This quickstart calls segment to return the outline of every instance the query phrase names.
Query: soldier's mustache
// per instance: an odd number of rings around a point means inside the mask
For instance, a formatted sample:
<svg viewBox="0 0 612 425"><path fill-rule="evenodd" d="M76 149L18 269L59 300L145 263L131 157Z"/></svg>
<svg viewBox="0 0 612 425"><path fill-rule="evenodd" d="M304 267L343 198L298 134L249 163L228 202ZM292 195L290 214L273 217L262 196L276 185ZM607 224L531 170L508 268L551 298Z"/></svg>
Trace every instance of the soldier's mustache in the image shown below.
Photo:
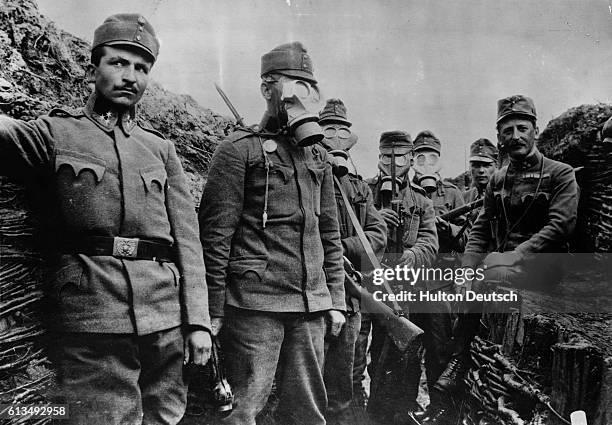
<svg viewBox="0 0 612 425"><path fill-rule="evenodd" d="M116 90L125 91L129 91L133 93L136 93L137 91L135 87L133 86L120 86L116 87Z"/></svg>

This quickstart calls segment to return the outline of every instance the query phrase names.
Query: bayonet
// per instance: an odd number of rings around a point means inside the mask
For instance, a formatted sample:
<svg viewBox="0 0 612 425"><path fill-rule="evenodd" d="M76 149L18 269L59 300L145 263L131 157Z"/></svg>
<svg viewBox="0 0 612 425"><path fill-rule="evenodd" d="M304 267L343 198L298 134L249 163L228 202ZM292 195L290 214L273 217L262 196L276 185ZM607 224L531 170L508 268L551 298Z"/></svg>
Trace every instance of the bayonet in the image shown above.
<svg viewBox="0 0 612 425"><path fill-rule="evenodd" d="M245 126L243 119L240 115L227 96L218 84L215 83L215 86L218 92L234 116L236 120L236 123L240 126Z"/></svg>

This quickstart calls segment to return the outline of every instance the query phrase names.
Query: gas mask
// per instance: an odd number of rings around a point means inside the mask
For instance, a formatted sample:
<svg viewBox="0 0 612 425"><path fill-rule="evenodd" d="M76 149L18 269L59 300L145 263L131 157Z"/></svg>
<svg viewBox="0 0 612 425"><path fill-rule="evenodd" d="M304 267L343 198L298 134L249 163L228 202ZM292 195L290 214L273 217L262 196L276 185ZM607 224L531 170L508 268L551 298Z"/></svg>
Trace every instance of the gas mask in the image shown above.
<svg viewBox="0 0 612 425"><path fill-rule="evenodd" d="M409 171L410 167L411 154L407 153L403 154L397 154L394 156L395 160L395 170L396 178L401 179ZM379 170L384 174L382 175L390 176L392 172L392 155L388 154L380 154L379 157L378 166Z"/></svg>
<svg viewBox="0 0 612 425"><path fill-rule="evenodd" d="M333 172L336 177L341 177L347 174L349 170L349 153L341 149L337 149L328 151L328 157L331 163Z"/></svg>
<svg viewBox="0 0 612 425"><path fill-rule="evenodd" d="M399 194L400 188L402 182L400 178L396 178L395 187L396 192L395 196L393 196L392 192L393 188L392 180L391 176L387 175L381 177L381 184L380 191L384 197L387 195L392 198L396 196Z"/></svg>
<svg viewBox="0 0 612 425"><path fill-rule="evenodd" d="M287 123L290 133L297 142L298 146L305 147L320 142L324 137L322 130L318 123L319 118L318 113L322 109L320 92L317 87L303 80L296 80L288 79L282 83L282 89L281 100L284 104L287 115Z"/></svg>
<svg viewBox="0 0 612 425"><path fill-rule="evenodd" d="M437 186L437 182L440 178L439 171L440 173L441 166L439 158L439 153L429 150L425 151L422 151L415 153L414 164L413 168L415 170L417 182L422 188L429 192L435 191Z"/></svg>
<svg viewBox="0 0 612 425"><path fill-rule="evenodd" d="M342 150L347 151L356 144L358 139L357 135L353 134L347 126L343 124L333 123L323 124L321 126L323 130L324 137L323 144L333 150Z"/></svg>

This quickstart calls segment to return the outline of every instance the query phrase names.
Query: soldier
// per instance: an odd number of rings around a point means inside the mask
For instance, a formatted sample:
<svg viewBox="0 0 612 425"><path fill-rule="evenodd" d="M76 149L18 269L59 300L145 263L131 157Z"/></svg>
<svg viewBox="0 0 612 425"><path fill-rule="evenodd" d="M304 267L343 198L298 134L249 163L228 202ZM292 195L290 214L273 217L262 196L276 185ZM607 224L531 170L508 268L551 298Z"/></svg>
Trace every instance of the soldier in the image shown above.
<svg viewBox="0 0 612 425"><path fill-rule="evenodd" d="M252 425L268 399L278 365L279 406L276 412L280 423L323 424L327 400L323 377L325 318L329 319L332 335L338 335L345 320L344 270L331 167L328 163L326 150L317 145L323 138L318 118L320 96L310 57L300 42L280 45L261 57L261 93L268 106L259 128L240 128L218 146L212 161L200 208L200 225L214 334L221 330L228 378L234 390L237 405L223 423Z"/></svg>
<svg viewBox="0 0 612 425"><path fill-rule="evenodd" d="M483 197L485 189L493 173L496 169L496 165L498 158L498 149L492 142L485 138L481 138L472 143L470 147L470 171L472 183L472 187L467 190L463 193L464 200L467 205ZM481 208L478 208L471 211L468 218L471 224L474 222Z"/></svg>
<svg viewBox="0 0 612 425"><path fill-rule="evenodd" d="M410 168L413 144L408 133L401 131L383 132L380 139L379 169L381 174L368 181L374 197L374 203L387 223L388 231L386 255L388 265L393 266L398 265L412 267L430 266L433 262L438 249L438 245L435 226L435 214L432 203L423 189L408 178ZM416 400L420 375L420 361L416 354L416 346L414 355L405 357L392 346L382 364L379 363L385 339L386 331L372 315L362 314L362 328L356 349L355 370L356 383L361 381L366 365L366 350L368 333L372 330L371 356L372 363L368 370L380 394L368 406L368 410L383 423L390 423L406 416L414 407ZM393 185L397 192L393 197ZM376 375L382 377L377 383ZM395 186L392 178L395 174ZM380 366L382 371L375 370Z"/></svg>
<svg viewBox="0 0 612 425"><path fill-rule="evenodd" d="M498 101L497 135L500 148L508 151L510 163L495 172L485 191L484 208L471 229L461 266L474 268L482 263L485 268L483 282L473 281L472 291L484 291L484 284L491 283L517 287L536 287L554 284L559 279L559 266L553 256L542 254L567 252L567 245L575 226L577 214L578 188L573 170L569 165L546 158L540 153L535 144L538 133L535 106L530 98L520 95L515 95ZM482 304L473 303L468 306L467 313L459 317L455 332L456 347L452 359L436 384L437 388L451 394L457 387L465 370L469 345L478 328ZM488 254L491 244L496 248Z"/></svg>
<svg viewBox="0 0 612 425"><path fill-rule="evenodd" d="M333 171L351 205L373 251L380 259L384 253L386 242L386 225L374 206L371 192L367 184L357 175L349 172L349 149L357 142L357 136L350 131L351 122L347 120L346 108L340 99L329 99L321 113L319 123L322 127L325 138L321 143L328 151L330 158L334 162ZM350 411L353 394L353 370L355 347L361 324L360 299L349 294L350 289L345 285L347 312L347 321L338 337L328 339L326 346L324 379L328 397L328 408L325 416L328 424L353 425L355 420ZM367 264L367 256L347 211L340 189L336 186L336 202L340 227L340 232L344 255L358 270L366 271L372 268L363 267L362 263Z"/></svg>
<svg viewBox="0 0 612 425"><path fill-rule="evenodd" d="M440 162L441 146L440 140L429 130L424 130L417 135L414 142L414 158L415 182L425 189L432 200L436 214L436 223L441 253L462 252L466 241L465 233L462 229L465 219L461 217L449 222L438 216L464 205L462 193L456 186L449 182L442 180L440 174L441 166Z"/></svg>
<svg viewBox="0 0 612 425"><path fill-rule="evenodd" d="M118 14L108 18L95 31L87 80L96 87L83 109L74 111L56 109L34 121L26 122L0 117L0 157L12 169L34 176L48 196L44 217L48 220L48 250L55 254L51 293L57 308L51 323L60 334L55 344L60 397L69 404L69 424L177 423L184 414L187 392L182 373L183 359L202 365L208 360L211 346L206 284L195 211L183 170L173 144L154 131L139 126L136 106L147 86L149 74L158 54L159 42L150 23L138 14Z"/></svg>

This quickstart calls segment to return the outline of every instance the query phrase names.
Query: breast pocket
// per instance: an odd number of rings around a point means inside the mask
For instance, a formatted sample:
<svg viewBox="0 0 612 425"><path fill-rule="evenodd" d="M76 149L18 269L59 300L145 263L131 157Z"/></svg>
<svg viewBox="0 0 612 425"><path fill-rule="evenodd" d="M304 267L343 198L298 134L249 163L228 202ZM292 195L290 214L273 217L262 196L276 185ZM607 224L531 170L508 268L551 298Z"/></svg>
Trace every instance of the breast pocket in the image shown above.
<svg viewBox="0 0 612 425"><path fill-rule="evenodd" d="M321 192L322 182L324 177L325 171L325 165L315 164L309 164L307 166L309 173L311 177L311 187L310 185L312 196L313 210L317 216L320 216L321 210L320 203L321 205Z"/></svg>
<svg viewBox="0 0 612 425"><path fill-rule="evenodd" d="M91 155L69 150L57 150L55 158L55 167L56 193L63 220L71 227L80 228L90 228L104 221L101 216L106 217L106 211L104 204L108 199L113 197L109 190L110 183L107 177L106 164L104 160Z"/></svg>
<svg viewBox="0 0 612 425"><path fill-rule="evenodd" d="M526 212L529 219L525 219L525 228L533 231L537 231L548 222L548 216L550 201L550 193L539 191L537 193L531 192L521 194L521 207L522 211Z"/></svg>
<svg viewBox="0 0 612 425"><path fill-rule="evenodd" d="M159 212L165 211L165 198L167 179L166 171L164 165L156 164L155 165L149 166L140 170L140 174L144 190L145 205L149 212L153 212L160 210Z"/></svg>

